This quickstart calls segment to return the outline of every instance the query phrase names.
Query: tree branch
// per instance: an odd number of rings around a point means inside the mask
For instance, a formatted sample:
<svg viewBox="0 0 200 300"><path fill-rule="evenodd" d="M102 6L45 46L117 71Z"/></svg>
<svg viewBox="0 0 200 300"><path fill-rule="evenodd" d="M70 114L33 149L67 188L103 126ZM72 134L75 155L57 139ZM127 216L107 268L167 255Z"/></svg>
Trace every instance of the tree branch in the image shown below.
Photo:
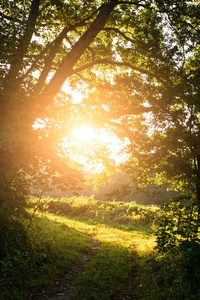
<svg viewBox="0 0 200 300"><path fill-rule="evenodd" d="M14 86L15 86L14 82L16 82L16 78L18 78L18 75L22 65L23 59L25 55L30 44L30 42L34 32L36 23L39 13L39 9L40 1L42 0L32 0L32 2L30 12L28 19L26 23L26 28L24 33L19 42L18 48L11 63L11 66L8 74L6 78L5 77L5 82L4 86L5 90L12 91ZM17 85L15 89L18 89ZM11 97L14 94L13 91Z"/></svg>
<svg viewBox="0 0 200 300"><path fill-rule="evenodd" d="M115 122L110 120L105 123L107 124L113 127L113 126L116 127L120 128L121 129L125 132L126 136L126 138L127 136L130 142L132 139L132 132L128 129L126 125L122 124L123 123Z"/></svg>
<svg viewBox="0 0 200 300"><path fill-rule="evenodd" d="M73 68L75 64L85 51L97 35L102 29L106 23L110 15L114 8L118 3L117 1L113 1L106 4L102 5L98 15L91 25L87 30L75 44L71 50L68 54L63 60L60 66L49 83L44 89L38 98L39 102L42 107L46 107L58 92L64 83L67 78L73 74Z"/></svg>
<svg viewBox="0 0 200 300"><path fill-rule="evenodd" d="M158 80L160 82L164 84L165 82L157 75L149 71L138 67L130 64L131 63L122 62L118 62L112 61L108 59L99 59L84 65L81 67L75 69L73 73L74 74L75 74L93 66L97 64L109 64L119 66L124 66L139 72L143 74L151 75L152 76Z"/></svg>
<svg viewBox="0 0 200 300"><path fill-rule="evenodd" d="M135 5L140 7L147 8L151 10L156 10L154 8L149 6L150 5L141 4L140 1L135 2L133 1L118 1L118 4L128 4Z"/></svg>
<svg viewBox="0 0 200 300"><path fill-rule="evenodd" d="M37 84L34 90L34 96L35 96L40 93L45 84L45 81L48 76L48 75L52 68L52 64L58 50L63 40L63 39L67 37L67 33L71 31L76 29L78 27L85 25L85 22L92 18L99 10L101 8L98 8L91 14L83 20L69 27L67 26L62 30L55 40L50 43L40 54L36 60L33 63L27 72L23 75L23 79L34 69L37 63L50 48L50 51L47 57L45 57L45 62L43 70L40 76Z"/></svg>
<svg viewBox="0 0 200 300"><path fill-rule="evenodd" d="M20 24L23 23L22 21L14 17L12 17L8 16L1 12L0 11L0 16L10 21L20 23Z"/></svg>
<svg viewBox="0 0 200 300"><path fill-rule="evenodd" d="M120 30L116 28L110 27L106 27L102 29L102 30L106 31L111 30L109 31L114 31L124 37L124 39L127 39L125 40L132 42L132 43L136 42L132 39L126 36L125 33Z"/></svg>

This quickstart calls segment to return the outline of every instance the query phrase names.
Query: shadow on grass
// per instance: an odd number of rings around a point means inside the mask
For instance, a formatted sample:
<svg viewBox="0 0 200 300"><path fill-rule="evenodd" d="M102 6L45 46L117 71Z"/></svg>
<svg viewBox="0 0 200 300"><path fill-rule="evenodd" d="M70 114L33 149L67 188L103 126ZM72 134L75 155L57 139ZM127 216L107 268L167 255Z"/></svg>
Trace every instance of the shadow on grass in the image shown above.
<svg viewBox="0 0 200 300"><path fill-rule="evenodd" d="M129 249L120 245L113 243L106 242L102 242L101 246L97 254L87 267L84 272L80 274L74 283L74 295L75 299L83 299L87 300L94 299L98 300L107 299L136 299L136 288L138 284L137 267L136 253L133 249Z"/></svg>
<svg viewBox="0 0 200 300"><path fill-rule="evenodd" d="M79 231L66 225L54 220L50 220L44 216L35 216L23 245L23 251L17 247L13 247L12 250L7 251L4 257L1 257L0 262L1 279L0 282L0 299L4 300L15 299L26 299L30 290L39 289L48 284L55 278L71 268L81 256L83 256L92 245L91 239ZM11 241L12 236L7 242Z"/></svg>

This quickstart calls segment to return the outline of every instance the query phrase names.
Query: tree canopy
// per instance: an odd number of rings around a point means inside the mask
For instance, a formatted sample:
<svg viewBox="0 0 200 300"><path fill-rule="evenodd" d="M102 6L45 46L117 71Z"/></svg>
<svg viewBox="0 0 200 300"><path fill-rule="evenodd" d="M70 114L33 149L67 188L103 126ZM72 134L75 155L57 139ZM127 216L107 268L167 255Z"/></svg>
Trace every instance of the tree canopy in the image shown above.
<svg viewBox="0 0 200 300"><path fill-rule="evenodd" d="M129 174L133 180L143 184L153 181L159 183L170 181L175 190L191 195L198 212L195 216L198 228L200 208L200 120L199 81L200 68L199 59L199 19L200 7L198 1L172 0L105 1L25 0L1 1L0 18L0 40L1 44L0 69L1 146L0 151L1 179L0 204L9 211L14 210L21 204L31 184L38 184L44 188L53 183L66 188L75 188L83 178L73 161L61 147L61 139L70 137L71 130L81 124L90 124L97 128L105 128L123 140L128 139L129 143L126 148L129 158L121 168ZM67 83L72 89L81 90L83 97L81 102L74 102L64 87ZM93 151L100 154L104 153L105 148L95 144Z"/></svg>

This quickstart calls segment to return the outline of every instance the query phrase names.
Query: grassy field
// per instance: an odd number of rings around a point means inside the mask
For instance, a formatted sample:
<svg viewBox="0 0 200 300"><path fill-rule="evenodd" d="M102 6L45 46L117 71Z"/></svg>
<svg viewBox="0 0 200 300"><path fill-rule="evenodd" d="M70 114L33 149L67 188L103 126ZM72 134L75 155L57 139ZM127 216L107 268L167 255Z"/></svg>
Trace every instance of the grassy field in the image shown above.
<svg viewBox="0 0 200 300"><path fill-rule="evenodd" d="M53 199L47 198L40 199L39 208L30 225L30 217L24 221L27 228L31 225L28 231L26 248L13 253L12 257L8 257L2 261L2 271L3 277L1 281L2 290L1 299L27 299L32 291L45 287L57 277L74 266L76 262L92 245L92 239L98 240L100 244L97 254L82 273L78 277L74 283L74 298L79 299L122 299L123 293L134 299L150 299L154 300L165 299L186 299L187 294L177 272L176 266L163 256L159 255L154 248L155 244L154 230L156 226L155 221L155 215L158 208L153 206L140 206L135 203L111 202L104 202L86 198ZM29 203L29 212L30 216L38 202L38 198L32 198Z"/></svg>

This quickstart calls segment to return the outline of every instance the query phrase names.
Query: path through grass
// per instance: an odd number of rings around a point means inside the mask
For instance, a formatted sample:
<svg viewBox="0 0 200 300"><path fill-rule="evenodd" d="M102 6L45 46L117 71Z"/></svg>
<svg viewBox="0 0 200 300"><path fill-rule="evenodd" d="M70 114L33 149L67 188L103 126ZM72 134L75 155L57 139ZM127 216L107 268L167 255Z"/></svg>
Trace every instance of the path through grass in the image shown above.
<svg viewBox="0 0 200 300"><path fill-rule="evenodd" d="M123 293L129 293L130 297L134 295L136 288L140 286L137 276L137 260L153 250L154 245L154 239L152 233L142 232L140 227L138 230L127 230L114 227L113 226L101 223L101 224L94 220L87 220L82 218L62 217L48 214L46 218L64 224L76 230L87 234L100 241L100 245L98 253L85 270L79 275L74 284L74 296L78 299L122 299Z"/></svg>
<svg viewBox="0 0 200 300"><path fill-rule="evenodd" d="M72 269L80 258L88 253L88 249L92 247L92 240L98 240L100 244L97 254L92 261L90 261L85 270L81 272L74 283L74 297L79 300L90 299L98 300L107 299L124 299L123 296L125 294L136 299L136 294L142 285L138 273L138 266L153 252L154 242L153 230L151 228L153 221L154 208L141 207L133 203L114 203L98 201L91 199L81 199L51 199L44 199L44 202L35 216L32 222L22 248L9 250L0 261L2 278L0 281L0 299L5 300L13 300L29 299L30 295L47 288L49 284L53 283L55 279ZM29 208L29 214L37 203L37 198L32 200L33 206ZM29 220L22 219L25 228L28 228Z"/></svg>

